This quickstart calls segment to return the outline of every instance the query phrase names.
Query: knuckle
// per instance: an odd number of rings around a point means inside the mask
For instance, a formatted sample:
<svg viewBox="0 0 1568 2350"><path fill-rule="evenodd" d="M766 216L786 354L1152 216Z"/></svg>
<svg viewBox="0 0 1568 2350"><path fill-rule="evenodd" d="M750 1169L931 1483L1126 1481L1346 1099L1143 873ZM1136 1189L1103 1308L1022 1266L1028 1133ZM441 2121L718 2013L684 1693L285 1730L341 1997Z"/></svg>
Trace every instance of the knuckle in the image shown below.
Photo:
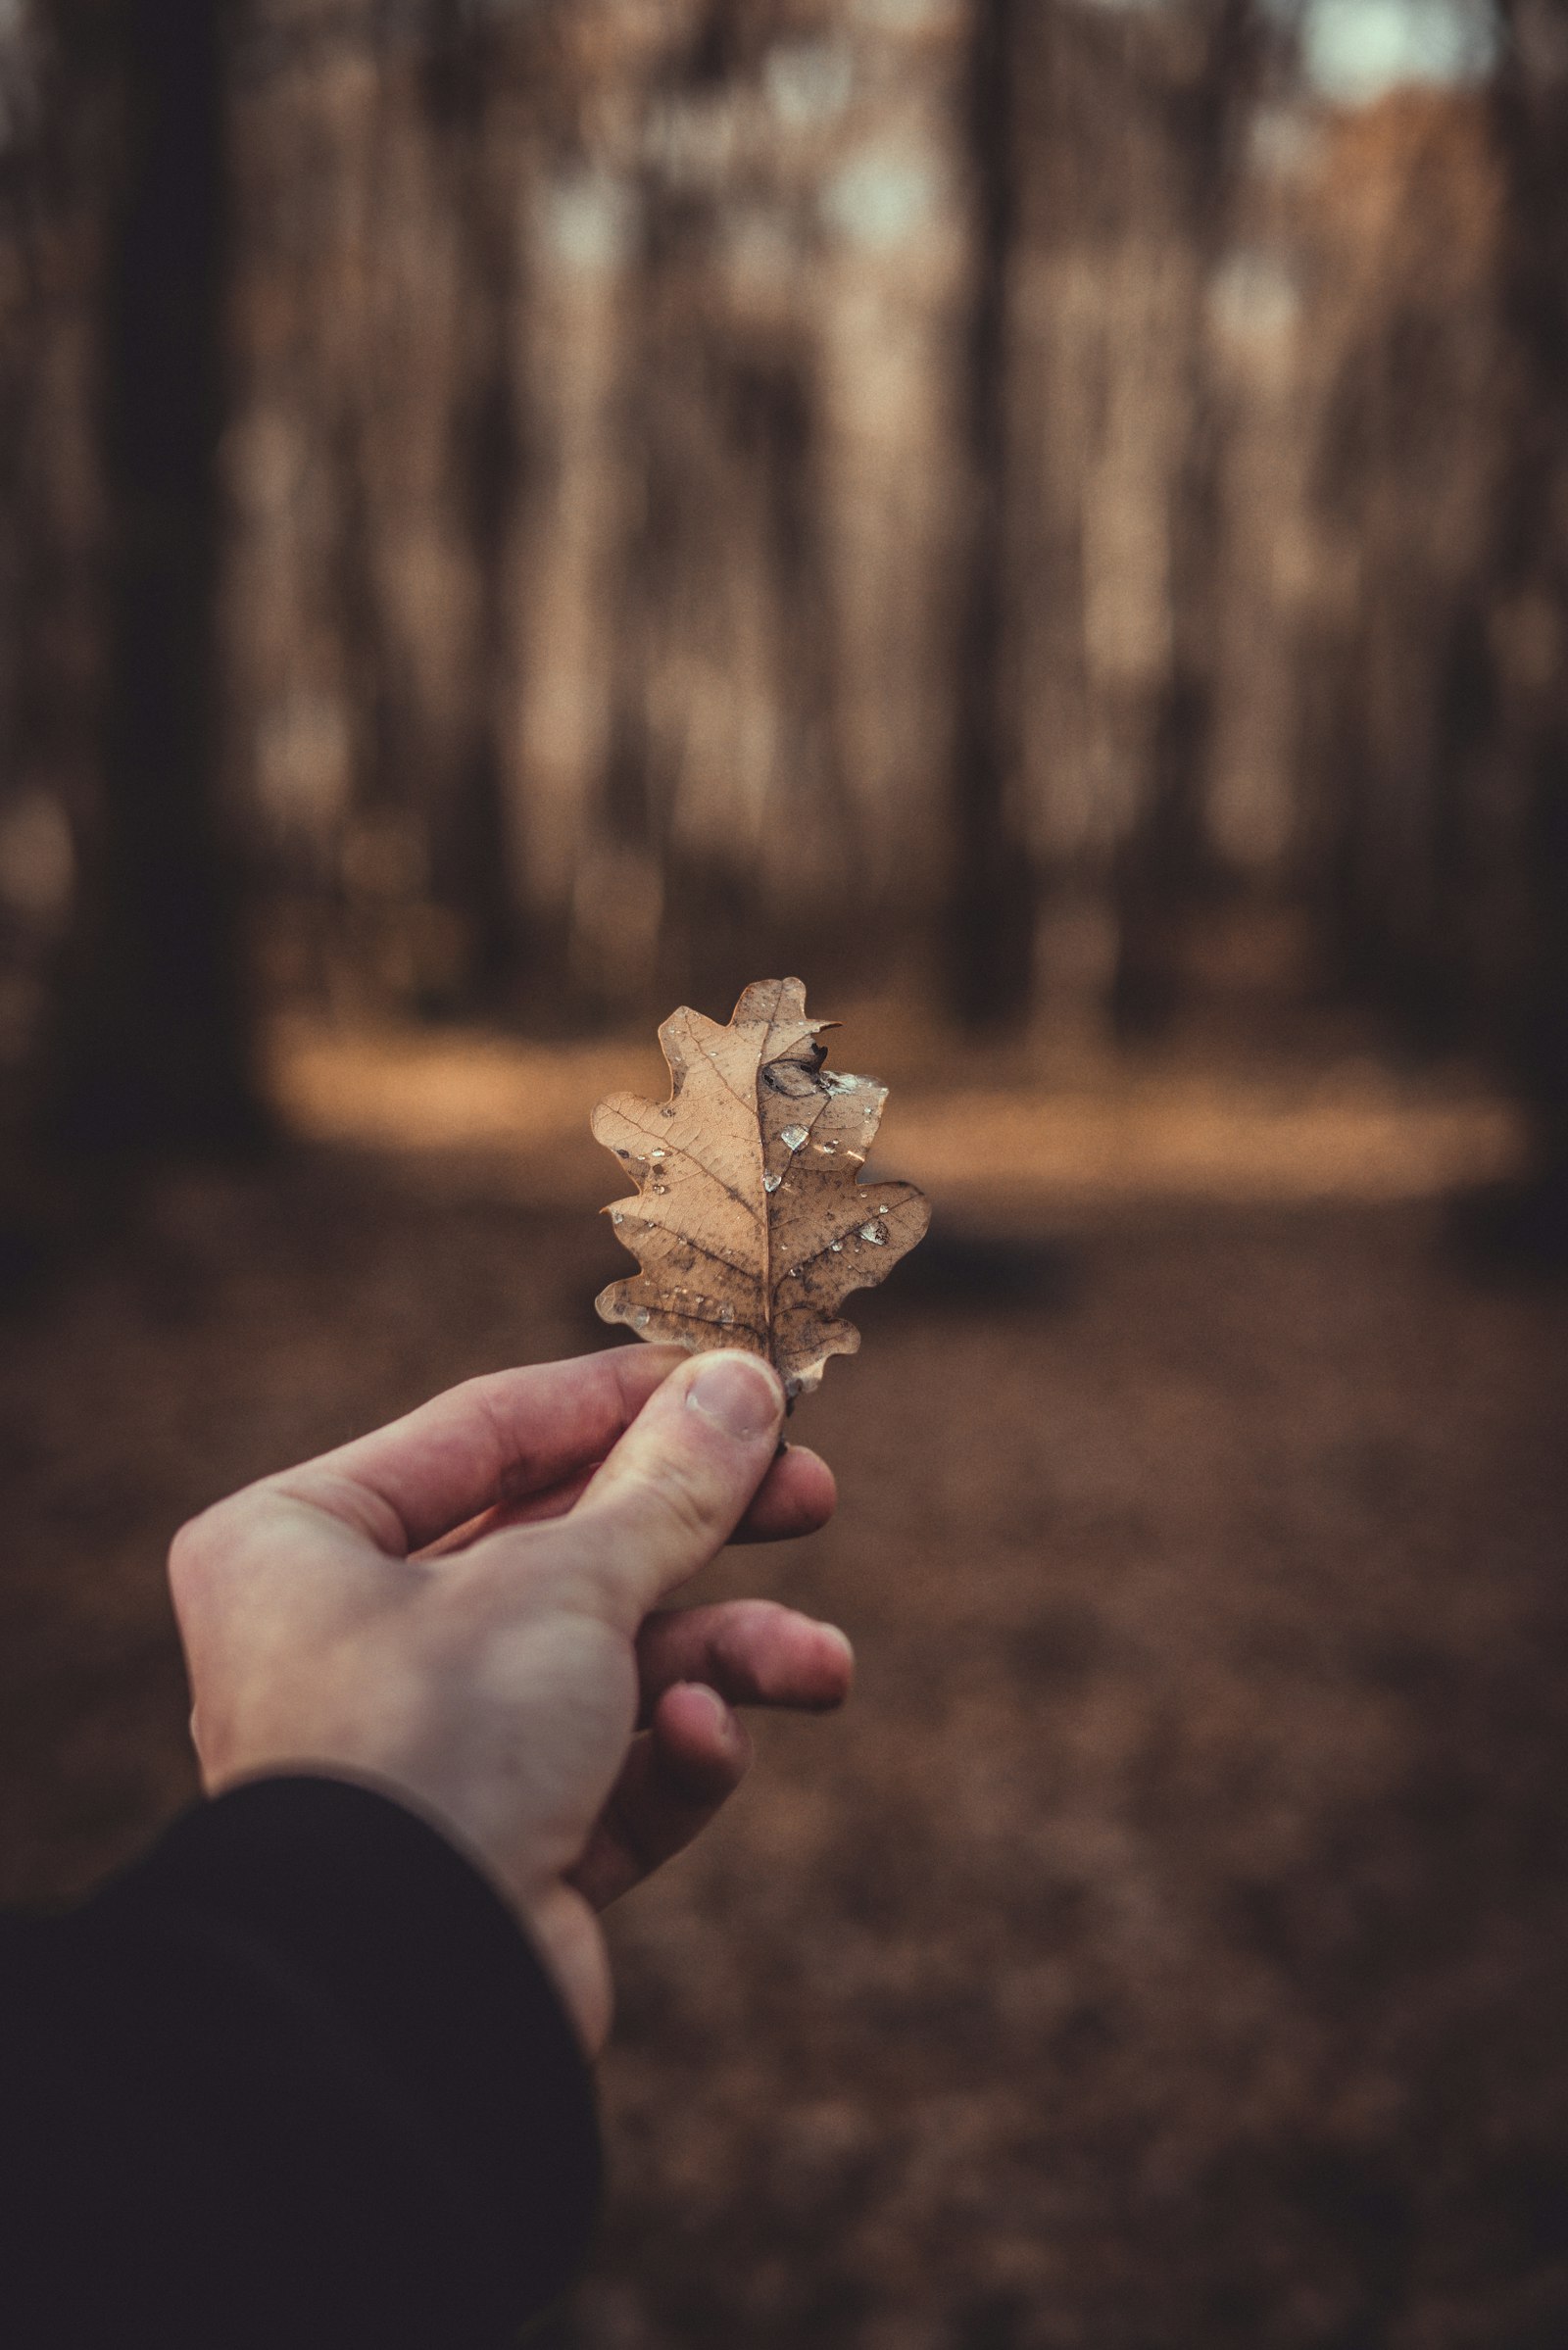
<svg viewBox="0 0 1568 2350"><path fill-rule="evenodd" d="M665 1461L644 1480L640 1498L645 1514L659 1523L661 1530L684 1551L715 1547L721 1536L710 1496L683 1465Z"/></svg>
<svg viewBox="0 0 1568 2350"><path fill-rule="evenodd" d="M453 1401L480 1413L487 1419L498 1442L510 1442L514 1432L512 1420L506 1408L509 1397L515 1387L515 1377L504 1372L487 1372L473 1375L458 1384L450 1393Z"/></svg>
<svg viewBox="0 0 1568 2350"><path fill-rule="evenodd" d="M266 1511L259 1505L265 1488L253 1487L213 1503L177 1528L168 1551L168 1581L177 1610L197 1604L216 1588L223 1587L253 1554L266 1526Z"/></svg>
<svg viewBox="0 0 1568 2350"><path fill-rule="evenodd" d="M173 1536L169 1551L168 1568L170 1582L176 1602L194 1594L209 1579L211 1560L220 1541L220 1522L225 1505L220 1503L213 1505L181 1525Z"/></svg>

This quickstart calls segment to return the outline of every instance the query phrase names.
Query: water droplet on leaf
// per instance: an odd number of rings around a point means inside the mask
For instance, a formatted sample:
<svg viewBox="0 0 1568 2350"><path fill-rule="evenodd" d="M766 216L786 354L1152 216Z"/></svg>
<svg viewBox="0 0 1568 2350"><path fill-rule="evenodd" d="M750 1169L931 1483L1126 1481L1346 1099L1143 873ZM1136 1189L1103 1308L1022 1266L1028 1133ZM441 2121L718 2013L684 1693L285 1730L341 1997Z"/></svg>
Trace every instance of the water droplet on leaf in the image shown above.
<svg viewBox="0 0 1568 2350"><path fill-rule="evenodd" d="M877 1203L866 1167L886 1088L849 1070L829 1072L798 980L755 982L743 994L726 1030L683 1007L660 1031L670 1074L664 1100L611 1096L594 1111L594 1133L616 1151L622 1197L612 1204L615 1242L642 1259L641 1279L616 1282L602 1293L601 1313L645 1341L679 1336L690 1349L741 1346L772 1359L793 1392L815 1388L827 1355L857 1335L833 1318L840 1290L877 1282L923 1231L927 1208L912 1191L891 1186L896 1198ZM878 1264L819 1272L823 1255L848 1256L868 1247L882 1250ZM679 1124L683 1142L658 1145L655 1133ZM687 1172L688 1146L697 1151L704 1183ZM701 1290L678 1279L683 1270L714 1285ZM761 1212L755 1205L759 1184L765 1187Z"/></svg>

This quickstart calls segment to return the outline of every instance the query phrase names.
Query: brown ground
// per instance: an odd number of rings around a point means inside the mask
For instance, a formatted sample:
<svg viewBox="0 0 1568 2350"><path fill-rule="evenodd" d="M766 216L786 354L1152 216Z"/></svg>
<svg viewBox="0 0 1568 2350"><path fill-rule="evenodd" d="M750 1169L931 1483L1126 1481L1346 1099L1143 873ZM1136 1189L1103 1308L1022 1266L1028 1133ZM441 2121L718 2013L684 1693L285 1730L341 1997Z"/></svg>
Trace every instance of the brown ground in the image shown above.
<svg viewBox="0 0 1568 2350"><path fill-rule="evenodd" d="M1563 1370L1568 1299L1474 1284L1445 1261L1421 1180L1299 1180L1311 1120L1269 1177L1208 1187L1200 1179L1013 1189L1025 1296L991 1248L933 1244L858 1312L868 1343L801 1416L841 1476L841 1518L815 1542L722 1561L711 1589L769 1591L838 1616L858 1642L861 1685L843 1720L760 1725L760 1769L719 1829L615 1920L621 2020L603 2079L614 2185L598 2261L554 2335L564 2350L1558 2350L1568 2338L1568 2052L1560 1979L1567 1923ZM585 1301L623 1260L570 1195L611 1196L589 1161L525 1199L451 1132L420 1160L317 1146L262 1176L172 1180L12 1327L0 1388L12 1541L0 1596L0 1895L47 1895L85 1882L188 1792L181 1683L161 1586L161 1548L180 1514L253 1473L315 1449L476 1368L598 1343Z"/></svg>

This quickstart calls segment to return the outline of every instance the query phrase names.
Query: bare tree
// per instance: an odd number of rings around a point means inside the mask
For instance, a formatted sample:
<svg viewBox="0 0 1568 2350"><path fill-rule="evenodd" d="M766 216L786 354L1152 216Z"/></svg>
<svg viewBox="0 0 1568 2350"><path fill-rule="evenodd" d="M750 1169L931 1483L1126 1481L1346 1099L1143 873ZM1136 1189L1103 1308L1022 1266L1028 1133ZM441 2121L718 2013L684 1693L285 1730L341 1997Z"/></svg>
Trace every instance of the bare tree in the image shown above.
<svg viewBox="0 0 1568 2350"><path fill-rule="evenodd" d="M463 226L467 342L463 392L452 424L452 495L475 569L477 629L467 716L451 774L431 808L431 896L460 921L469 942L462 993L467 1008L493 1006L507 996L520 955L518 896L507 811L513 643L511 578L526 460L523 409L514 361L517 316L523 297L519 220L521 101L530 63L518 34L495 12L441 4L427 16L421 81L428 118L441 154L449 198Z"/></svg>
<svg viewBox="0 0 1568 2350"><path fill-rule="evenodd" d="M947 963L950 1000L960 1020L980 1028L1012 1026L1026 1018L1031 1002L1036 891L1031 839L1021 800L1017 703L1007 617L1013 589L1009 388L1009 280L1014 260L1018 212L1016 123L1020 16L1017 0L975 0L967 97L967 125L974 207L974 290L967 332L963 454L969 488L965 564L957 615L951 815L953 854L947 911Z"/></svg>
<svg viewBox="0 0 1568 2350"><path fill-rule="evenodd" d="M626 491L613 637L611 729L596 821L611 857L655 868L664 891L658 982L731 997L760 955L819 957L833 953L856 845L837 750L832 598L818 472L820 406L809 329L789 300L752 316L722 274L722 191L670 162L654 140L635 172L638 244L628 288L620 423ZM649 98L676 144L694 121L730 115L756 125L759 70L772 43L791 30L791 8L775 0L710 0L659 61ZM736 793L752 803L747 822L726 821L713 805L714 740L746 692L763 704L769 747ZM786 243L803 234L774 157L760 140L745 151L741 188ZM667 678L679 663L700 675L683 708L672 712ZM623 973L623 989L653 975Z"/></svg>
<svg viewBox="0 0 1568 2350"><path fill-rule="evenodd" d="M1342 125L1333 150L1340 179L1362 192L1338 220L1325 199L1315 335L1328 352L1311 486L1317 529L1348 558L1354 590L1307 629L1297 655L1303 723L1298 779L1305 878L1327 974L1337 992L1383 1006L1407 1042L1429 1051L1453 1045L1471 1018L1497 828L1487 819L1488 768L1496 764L1498 709L1489 622L1499 560L1495 514L1499 440L1497 163L1485 101L1471 94L1407 92Z"/></svg>
<svg viewBox="0 0 1568 2350"><path fill-rule="evenodd" d="M1111 996L1115 1023L1126 1035L1157 1031L1173 1016L1179 993L1180 931L1205 877L1207 798L1214 728L1214 654L1222 546L1221 483L1224 421L1211 359L1205 301L1234 231L1245 129L1255 92L1263 42L1254 0L1185 0L1148 97L1161 117L1177 201L1176 233L1192 259L1194 297L1187 316L1183 368L1184 441L1169 496L1169 656L1154 716L1151 763L1137 816L1117 859L1118 953Z"/></svg>
<svg viewBox="0 0 1568 2350"><path fill-rule="evenodd" d="M1506 492L1501 504L1497 570L1501 602L1497 637L1516 648L1504 688L1503 738L1519 788L1517 948L1503 1004L1508 1062L1531 1113L1539 1157L1538 1182L1524 1207L1523 1240L1561 1258L1568 1254L1568 32L1559 10L1542 0L1507 0L1502 10L1507 48L1495 91L1495 122L1506 176L1505 315L1519 368Z"/></svg>
<svg viewBox="0 0 1568 2350"><path fill-rule="evenodd" d="M236 864L219 800L216 615L221 532L216 460L224 415L224 302L227 248L223 15L216 0L130 0L104 21L122 104L122 169L107 211L112 229L103 296L101 446L109 558L100 804L85 840L77 933L62 995L54 1069L55 1126L64 1142L97 1152L248 1146L261 1132L241 966Z"/></svg>

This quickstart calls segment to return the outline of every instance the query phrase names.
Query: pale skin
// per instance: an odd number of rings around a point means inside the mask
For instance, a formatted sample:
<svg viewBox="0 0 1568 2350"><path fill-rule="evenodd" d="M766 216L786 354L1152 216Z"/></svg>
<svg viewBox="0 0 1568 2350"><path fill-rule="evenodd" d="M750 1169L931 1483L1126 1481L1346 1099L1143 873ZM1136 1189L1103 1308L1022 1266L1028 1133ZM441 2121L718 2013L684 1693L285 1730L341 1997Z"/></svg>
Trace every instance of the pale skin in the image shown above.
<svg viewBox="0 0 1568 2350"><path fill-rule="evenodd" d="M762 1541L811 1532L835 1504L832 1472L807 1448L778 1449L785 1402L775 1374L756 1357L645 1346L473 1379L389 1426L220 1501L179 1532L169 1568L195 1698L192 1732L209 1793L260 1776L305 1771L364 1781L406 1802L467 1852L509 1901L557 1982L585 2048L597 2053L610 2030L612 1984L597 1913L690 1841L741 1782L751 1754L735 1706L752 1702L823 1712L848 1696L854 1660L842 1632L768 1601L739 1600L680 1611L662 1604L731 1539Z"/></svg>

